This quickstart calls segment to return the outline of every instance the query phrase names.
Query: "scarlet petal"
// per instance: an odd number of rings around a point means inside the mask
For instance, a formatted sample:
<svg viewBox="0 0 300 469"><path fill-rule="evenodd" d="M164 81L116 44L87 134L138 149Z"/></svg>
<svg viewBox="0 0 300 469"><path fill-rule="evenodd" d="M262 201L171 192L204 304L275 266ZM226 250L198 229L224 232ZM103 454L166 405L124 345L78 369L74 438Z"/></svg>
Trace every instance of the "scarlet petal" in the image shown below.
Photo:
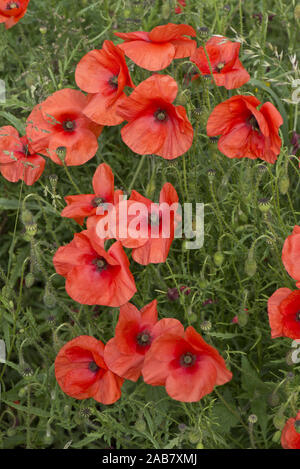
<svg viewBox="0 0 300 469"><path fill-rule="evenodd" d="M268 309L269 321L271 329L271 335L272 339L283 336L283 325L282 316L280 312L280 306L281 302L291 294L291 290L287 288L280 288L274 292L268 301Z"/></svg>
<svg viewBox="0 0 300 469"><path fill-rule="evenodd" d="M291 235L287 237L284 243L282 253L282 260L285 267L287 271L291 277L298 281L300 280L300 261L299 263L300 255L300 226L296 225Z"/></svg>
<svg viewBox="0 0 300 469"><path fill-rule="evenodd" d="M84 109L84 113L88 118L97 123L102 125L113 126L118 125L123 122L124 119L119 115L118 111L119 105L125 102L127 98L124 92L116 101L110 104L111 97L105 97L100 93L89 96L88 104Z"/></svg>
<svg viewBox="0 0 300 469"><path fill-rule="evenodd" d="M109 370L103 375L102 381L95 382L91 387L90 393L93 398L97 401L105 405L110 405L117 401L121 396L121 388L124 380L116 375Z"/></svg>
<svg viewBox="0 0 300 469"><path fill-rule="evenodd" d="M169 23L166 25L161 25L154 28L152 30L149 34L149 40L157 42L162 42L169 41L180 38L181 36L186 35L194 37L196 36L196 32L193 27L185 24L179 24Z"/></svg>
<svg viewBox="0 0 300 469"><path fill-rule="evenodd" d="M97 168L93 177L93 185L94 191L96 195L101 197L107 202L113 203L114 189L114 176L110 167L110 166L105 163L101 163Z"/></svg>
<svg viewBox="0 0 300 469"><path fill-rule="evenodd" d="M141 371L144 360L144 356L140 354L135 353L131 354L125 354L120 352L119 343L117 346L117 340L113 338L106 344L105 351L105 360L109 368L116 374L124 378L128 379L132 381L137 381L141 374Z"/></svg>
<svg viewBox="0 0 300 469"><path fill-rule="evenodd" d="M57 153L57 149L60 147L66 147L67 151L66 152L65 162L67 166L74 166L81 165L90 160L96 154L98 147L97 139L93 133L90 130L82 128L77 132L74 135L66 136L62 134L53 134L49 140L49 157L56 163L61 165L63 164Z"/></svg>
<svg viewBox="0 0 300 469"><path fill-rule="evenodd" d="M119 45L120 49L122 49L129 58L140 67L150 71L158 71L163 69L170 65L175 55L175 47L170 43L155 43L136 40L131 42L125 42Z"/></svg>

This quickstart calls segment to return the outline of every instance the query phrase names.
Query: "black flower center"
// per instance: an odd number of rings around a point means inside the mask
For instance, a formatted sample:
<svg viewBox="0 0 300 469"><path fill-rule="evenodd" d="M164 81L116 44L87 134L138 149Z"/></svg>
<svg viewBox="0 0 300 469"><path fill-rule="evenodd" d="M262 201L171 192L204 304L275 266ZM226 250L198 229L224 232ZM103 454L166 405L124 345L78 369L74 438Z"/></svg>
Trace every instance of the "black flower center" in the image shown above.
<svg viewBox="0 0 300 469"><path fill-rule="evenodd" d="M92 206L95 207L95 208L100 206L104 204L105 203L105 199L101 197L97 197L97 195L92 201Z"/></svg>
<svg viewBox="0 0 300 469"><path fill-rule="evenodd" d="M145 347L149 345L150 345L151 341L151 336L149 332L148 331L144 331L140 333L139 333L136 338L138 345L143 346L141 347Z"/></svg>
<svg viewBox="0 0 300 469"><path fill-rule="evenodd" d="M91 262L96 266L96 269L100 272L101 272L107 268L107 264L106 260L102 257L100 257L95 259Z"/></svg>
<svg viewBox="0 0 300 469"><path fill-rule="evenodd" d="M252 115L249 119L248 121L253 130L260 131L260 128L258 123L255 117L255 116Z"/></svg>
<svg viewBox="0 0 300 469"><path fill-rule="evenodd" d="M74 131L75 127L76 127L76 123L74 121L70 120L65 120L62 125L63 125L64 130L70 132Z"/></svg>
<svg viewBox="0 0 300 469"><path fill-rule="evenodd" d="M93 361L91 361L88 366L89 370L95 373L99 370L99 366Z"/></svg>
<svg viewBox="0 0 300 469"><path fill-rule="evenodd" d="M222 69L224 68L225 64L226 63L220 62L216 67L216 69L218 73L221 72Z"/></svg>
<svg viewBox="0 0 300 469"><path fill-rule="evenodd" d="M196 355L193 354L189 352L186 353L182 355L181 354L180 361L180 365L184 367L189 367L193 366L196 360Z"/></svg>
<svg viewBox="0 0 300 469"><path fill-rule="evenodd" d="M296 314L296 321L299 322L300 322L300 312L299 310Z"/></svg>
<svg viewBox="0 0 300 469"><path fill-rule="evenodd" d="M116 75L114 76L109 79L109 83L112 88L117 89L118 87L118 76Z"/></svg>
<svg viewBox="0 0 300 469"><path fill-rule="evenodd" d="M19 8L19 4L16 2L9 2L6 7L7 11L8 10Z"/></svg>
<svg viewBox="0 0 300 469"><path fill-rule="evenodd" d="M166 120L167 118L167 112L165 110L159 109L154 113L154 115L156 119L157 120L161 122Z"/></svg>

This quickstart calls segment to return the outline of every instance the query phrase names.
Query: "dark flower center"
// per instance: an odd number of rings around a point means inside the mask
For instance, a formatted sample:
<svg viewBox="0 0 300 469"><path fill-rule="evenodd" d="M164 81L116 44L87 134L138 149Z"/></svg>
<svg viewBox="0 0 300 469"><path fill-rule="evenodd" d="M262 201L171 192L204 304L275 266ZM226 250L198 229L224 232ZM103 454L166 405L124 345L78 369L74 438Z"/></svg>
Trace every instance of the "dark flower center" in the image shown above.
<svg viewBox="0 0 300 469"><path fill-rule="evenodd" d="M253 130L260 131L260 128L258 123L255 117L255 116L252 115L248 120L248 122L252 128Z"/></svg>
<svg viewBox="0 0 300 469"><path fill-rule="evenodd" d="M154 115L156 119L156 120L161 121L161 122L166 120L167 118L167 112L165 110L159 109L154 113Z"/></svg>
<svg viewBox="0 0 300 469"><path fill-rule="evenodd" d="M224 68L225 64L226 63L220 62L216 67L216 69L218 73L221 72L222 69Z"/></svg>
<svg viewBox="0 0 300 469"><path fill-rule="evenodd" d="M88 366L89 370L95 373L99 370L99 366L93 361L91 361Z"/></svg>
<svg viewBox="0 0 300 469"><path fill-rule="evenodd" d="M109 83L112 88L117 89L118 87L118 76L116 75L114 76L109 79Z"/></svg>
<svg viewBox="0 0 300 469"><path fill-rule="evenodd" d="M296 321L299 322L300 322L300 312L299 310L296 314Z"/></svg>
<svg viewBox="0 0 300 469"><path fill-rule="evenodd" d="M149 345L150 345L151 341L151 336L149 332L148 331L144 331L140 333L139 333L136 338L138 345L143 346L141 347L145 347Z"/></svg>
<svg viewBox="0 0 300 469"><path fill-rule="evenodd" d="M180 365L184 367L189 367L193 366L196 360L196 355L193 354L189 352L186 353L182 355L181 354L180 361Z"/></svg>
<svg viewBox="0 0 300 469"><path fill-rule="evenodd" d="M95 207L95 208L100 206L104 204L105 203L105 199L101 197L97 197L97 195L92 201L92 206Z"/></svg>
<svg viewBox="0 0 300 469"><path fill-rule="evenodd" d="M70 120L65 120L62 125L63 125L64 130L70 132L71 132L75 129L76 125L76 123L74 121Z"/></svg>
<svg viewBox="0 0 300 469"><path fill-rule="evenodd" d="M29 151L28 145L23 145L22 151L26 157L27 155L28 157Z"/></svg>
<svg viewBox="0 0 300 469"><path fill-rule="evenodd" d="M8 10L19 8L19 4L16 2L9 2L6 7L7 11Z"/></svg>
<svg viewBox="0 0 300 469"><path fill-rule="evenodd" d="M100 257L95 259L91 262L96 266L96 269L100 272L101 272L106 269L108 264L107 264L106 260L102 257Z"/></svg>

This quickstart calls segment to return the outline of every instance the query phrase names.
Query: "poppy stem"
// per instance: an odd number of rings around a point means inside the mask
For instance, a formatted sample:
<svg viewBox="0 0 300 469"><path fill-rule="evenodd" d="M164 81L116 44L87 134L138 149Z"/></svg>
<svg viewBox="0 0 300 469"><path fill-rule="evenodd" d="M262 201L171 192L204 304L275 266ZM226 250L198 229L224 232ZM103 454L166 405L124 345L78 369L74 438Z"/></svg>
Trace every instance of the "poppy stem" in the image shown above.
<svg viewBox="0 0 300 469"><path fill-rule="evenodd" d="M128 193L130 193L135 182L142 168L146 155L143 155L141 158L134 175L128 188Z"/></svg>
<svg viewBox="0 0 300 469"><path fill-rule="evenodd" d="M63 160L63 165L66 173L68 177L68 178L78 194L81 194L81 191L80 190L74 181L64 161Z"/></svg>

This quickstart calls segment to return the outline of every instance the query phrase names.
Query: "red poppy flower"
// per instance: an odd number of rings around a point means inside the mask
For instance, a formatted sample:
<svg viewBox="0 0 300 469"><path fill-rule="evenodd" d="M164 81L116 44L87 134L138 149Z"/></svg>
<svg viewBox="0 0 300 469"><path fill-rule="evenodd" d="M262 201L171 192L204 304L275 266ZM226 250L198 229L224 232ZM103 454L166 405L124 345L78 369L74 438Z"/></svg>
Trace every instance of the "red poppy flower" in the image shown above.
<svg viewBox="0 0 300 469"><path fill-rule="evenodd" d="M282 337L280 336L288 337L292 339L300 339L300 290L292 291L287 288L280 288L268 299L268 308L269 320L271 328L271 334L272 338Z"/></svg>
<svg viewBox="0 0 300 469"><path fill-rule="evenodd" d="M120 242L115 242L107 252L104 248L104 240L100 240L93 230L87 230L80 233L75 234L73 240L67 245L59 248L54 256L53 261L56 272L66 278L66 290L70 297L81 304L96 305L104 305L114 307L118 307L124 304L130 300L136 291L134 279L129 269L129 262Z"/></svg>
<svg viewBox="0 0 300 469"><path fill-rule="evenodd" d="M190 39L184 36L189 36L196 37L196 32L190 25L169 23L166 25L161 25L154 28L149 32L140 31L128 33L113 33L125 41L118 45L132 61L142 68L151 71L158 71L163 69L170 65L173 59L178 59L188 57L193 53L196 48L196 41Z"/></svg>
<svg viewBox="0 0 300 469"><path fill-rule="evenodd" d="M282 253L282 260L285 267L287 271L292 278L296 280L296 286L300 289L300 226L296 225L291 235L287 237L284 243Z"/></svg>
<svg viewBox="0 0 300 469"><path fill-rule="evenodd" d="M0 0L0 22L5 24L6 29L9 29L15 25L25 14L30 0Z"/></svg>
<svg viewBox="0 0 300 469"><path fill-rule="evenodd" d="M180 334L175 335L171 334L165 334L159 337L153 342L151 347L146 356L142 372L145 382L152 385L165 385L167 393L174 399L185 402L195 402L200 400L204 396L212 392L215 385L221 385L226 383L231 380L232 374L226 367L224 359L219 354L216 349L207 344L191 325L189 326L184 333L183 326Z"/></svg>
<svg viewBox="0 0 300 469"><path fill-rule="evenodd" d="M300 410L299 410L295 418L292 418L288 419L282 431L281 438L281 444L284 449L300 449L300 433L299 429L300 425ZM296 430L296 425L298 425L297 429Z"/></svg>
<svg viewBox="0 0 300 469"><path fill-rule="evenodd" d="M178 1L178 5L175 8L175 12L176 14L180 14L182 11L181 5L183 7L187 6L186 5L186 4L185 0L176 0Z"/></svg>
<svg viewBox="0 0 300 469"><path fill-rule="evenodd" d="M64 159L66 166L74 166L83 164L94 156L98 148L98 143L97 139L102 131L103 127L93 122L84 115L83 111L87 104L88 99L84 94L77 90L71 89L63 89L56 92L49 97L42 103L34 107L27 121L27 128L26 133L32 147L36 151L50 157L56 164L63 165L62 160L59 156L61 149L66 151Z"/></svg>
<svg viewBox="0 0 300 469"><path fill-rule="evenodd" d="M176 213L178 206L178 196L176 190L170 183L166 183L161 190L159 204L154 204L151 200L144 197L133 189L129 200L121 201L116 207L116 231L112 236L121 241L124 247L132 248L132 257L135 262L144 265L151 263L161 263L166 261L174 237L175 229L178 217ZM127 229L123 236L123 228Z"/></svg>
<svg viewBox="0 0 300 469"><path fill-rule="evenodd" d="M186 152L191 147L193 139L193 129L187 117L186 111L183 106L175 106L171 103L175 100L178 91L178 87L176 82L171 76L155 74L139 84L125 102L119 105L119 114L129 123L121 129L121 135L124 142L135 152L139 154L155 154L166 159L174 159Z"/></svg>
<svg viewBox="0 0 300 469"><path fill-rule="evenodd" d="M167 318L157 321L157 301L154 300L139 311L134 305L127 303L120 308L120 313L115 332L115 336L106 344L104 352L104 357L107 364L113 372L122 377L136 382L140 376L145 356L149 349L153 340L157 337L165 333L170 333L180 334L182 326L178 320L171 318Z"/></svg>
<svg viewBox="0 0 300 469"><path fill-rule="evenodd" d="M125 86L134 87L126 64L124 52L110 41L106 40L101 50L94 50L86 54L80 61L77 66L75 74L76 83L82 90L89 93L88 102L84 110L84 114L89 118L99 124L111 126L120 124L123 120L117 112L117 105L122 102L126 96L123 90Z"/></svg>
<svg viewBox="0 0 300 469"><path fill-rule="evenodd" d="M281 115L270 102L264 103L258 111L257 107L262 103L254 96L237 95L216 106L209 118L207 124L207 135L211 137L221 135L218 144L219 151L230 158L246 158L254 159L259 158L271 163L275 162L280 151L281 145L281 140L278 133L279 128L283 122Z"/></svg>
<svg viewBox="0 0 300 469"><path fill-rule="evenodd" d="M100 341L91 336L83 335L70 341L63 346L56 357L55 364L55 375L58 383L64 393L76 399L81 399L92 398L103 404L111 404L117 401L121 396L121 387L124 380L112 372L107 366L104 360L104 344Z"/></svg>
<svg viewBox="0 0 300 469"><path fill-rule="evenodd" d="M211 67L214 80L217 86L223 86L227 89L239 88L250 80L250 76L241 63L239 57L240 43L236 42L232 42L221 36L213 36L205 45L206 52L210 61L208 62L205 52L204 47L199 47L189 59L199 68L201 75L211 75L210 67ZM195 79L198 75L192 78Z"/></svg>
<svg viewBox="0 0 300 469"><path fill-rule="evenodd" d="M31 149L27 137L19 137L18 131L13 126L5 126L0 128L0 172L4 178L11 182L17 182L22 179L27 185L31 185L39 179L44 170L45 164L45 160L40 156L31 151Z"/></svg>
<svg viewBox="0 0 300 469"><path fill-rule="evenodd" d="M73 219L82 225L85 218L96 215L98 207L102 207L105 208L106 204L114 204L119 202L119 198L123 193L119 190L114 192L114 176L110 167L106 164L102 163L97 168L93 177L93 184L94 194L78 195L66 196L65 199L67 205L61 213L61 216Z"/></svg>

